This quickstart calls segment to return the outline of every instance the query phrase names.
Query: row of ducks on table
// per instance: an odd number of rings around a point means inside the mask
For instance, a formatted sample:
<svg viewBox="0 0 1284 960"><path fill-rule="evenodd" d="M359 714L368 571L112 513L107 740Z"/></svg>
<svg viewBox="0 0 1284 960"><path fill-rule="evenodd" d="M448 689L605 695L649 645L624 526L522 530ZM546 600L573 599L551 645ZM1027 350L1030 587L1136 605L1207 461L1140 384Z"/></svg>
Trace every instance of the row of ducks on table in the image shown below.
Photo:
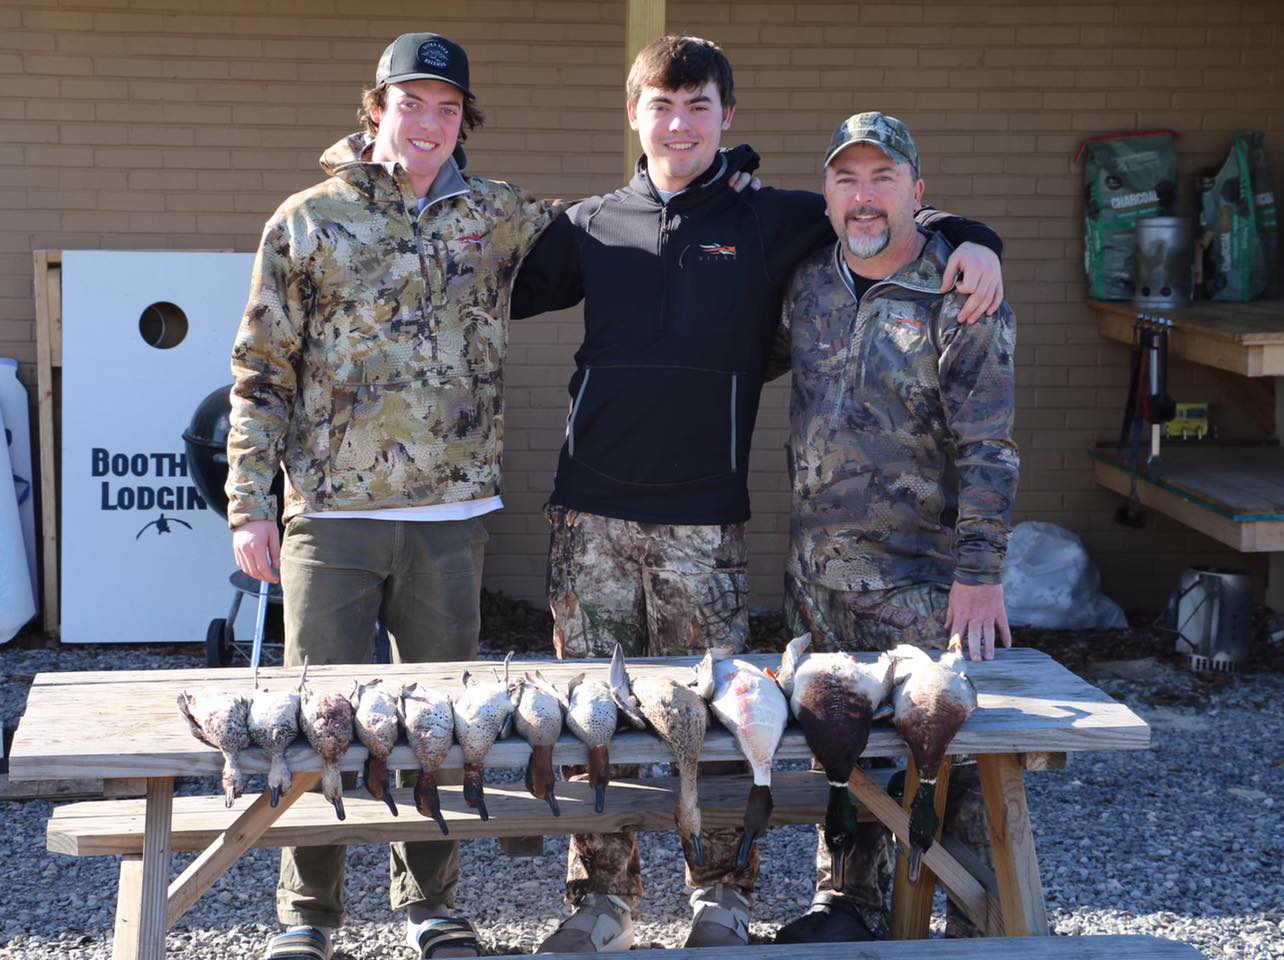
<svg viewBox="0 0 1284 960"><path fill-rule="evenodd" d="M936 776L946 749L977 704L976 693L956 650L935 660L918 648L903 644L867 663L845 653L810 653L810 637L806 634L789 642L777 670L764 670L721 649L709 650L685 684L671 675L629 676L621 648L617 644L607 682L580 673L561 691L538 672L509 680L511 653L490 681L465 672L463 693L452 697L418 682L393 695L377 680L355 685L350 693L313 691L304 674L295 688L275 691L256 686L251 698L219 691L181 692L177 703L196 737L224 753L223 786L228 807L245 787L238 754L254 743L270 757L268 784L273 807L292 783L284 752L302 733L323 760L322 793L344 820L339 763L355 736L368 750L363 776L367 790L398 814L388 783L387 760L403 731L421 769L414 793L417 810L448 832L438 796L436 774L455 741L464 753L464 798L486 820L483 763L494 742L516 728L532 747L525 775L527 789L560 816L551 757L564 725L586 745L597 813L604 810L609 774L609 743L620 724L655 732L671 749L680 783L674 823L698 865L704 864L696 768L711 713L732 733L753 774L737 863L743 867L771 818L771 762L792 713L830 785L823 835L833 857L836 885L855 839L856 809L847 785L875 721L889 716L913 755L921 784L911 804L909 874L912 882L938 828L934 799Z"/></svg>

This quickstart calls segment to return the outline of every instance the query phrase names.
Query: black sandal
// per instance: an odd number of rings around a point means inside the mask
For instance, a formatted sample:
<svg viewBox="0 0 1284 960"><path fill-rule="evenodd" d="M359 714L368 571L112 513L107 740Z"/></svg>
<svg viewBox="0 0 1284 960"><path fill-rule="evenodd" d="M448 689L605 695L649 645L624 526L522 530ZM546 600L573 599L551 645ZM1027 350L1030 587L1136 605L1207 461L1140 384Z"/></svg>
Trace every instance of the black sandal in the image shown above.
<svg viewBox="0 0 1284 960"><path fill-rule="evenodd" d="M271 939L264 954L264 960L330 960L332 953L331 943L325 933L316 927L308 926L301 926L278 934Z"/></svg>
<svg viewBox="0 0 1284 960"><path fill-rule="evenodd" d="M808 912L780 928L776 935L775 942L788 944L874 941L882 938L872 931L860 907L846 897L827 891L817 892Z"/></svg>
<svg viewBox="0 0 1284 960"><path fill-rule="evenodd" d="M413 946L418 948L421 960L431 960L437 951L447 948L470 949L474 952L473 956L481 956L481 950L476 930L468 919L461 917L445 917L443 918L430 918L423 923Z"/></svg>

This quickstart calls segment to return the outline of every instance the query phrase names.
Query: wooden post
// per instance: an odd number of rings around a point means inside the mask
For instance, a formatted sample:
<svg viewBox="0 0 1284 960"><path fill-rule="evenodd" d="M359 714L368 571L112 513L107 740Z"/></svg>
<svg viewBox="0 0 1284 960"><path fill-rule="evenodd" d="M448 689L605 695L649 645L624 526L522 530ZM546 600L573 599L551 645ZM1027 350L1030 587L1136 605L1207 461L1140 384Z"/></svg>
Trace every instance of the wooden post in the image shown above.
<svg viewBox="0 0 1284 960"><path fill-rule="evenodd" d="M137 855L122 856L118 889L117 908L113 939L112 960L137 960L139 940L138 934L141 917L142 871L142 857Z"/></svg>
<svg viewBox="0 0 1284 960"><path fill-rule="evenodd" d="M168 886L165 927L171 927L236 861L247 850L304 794L319 782L321 773L313 771L294 772L290 791L282 796L274 809L270 804L270 795L266 790L208 847Z"/></svg>
<svg viewBox="0 0 1284 960"><path fill-rule="evenodd" d="M936 877L925 863L921 865L919 878L916 884L910 884L908 877L908 838L900 838L902 842L897 845L893 900L892 939L926 939L929 934L933 898L936 886ZM938 823L943 823L951 766L950 757L941 759L934 797ZM902 806L908 814L919 785L919 779L916 765L912 757L908 760ZM940 841L941 828L938 824L935 840Z"/></svg>
<svg viewBox="0 0 1284 960"><path fill-rule="evenodd" d="M1048 935L1049 927L1020 764L1017 754L980 754L977 758L988 828L1003 914L1003 925L1006 936Z"/></svg>
<svg viewBox="0 0 1284 960"><path fill-rule="evenodd" d="M57 497L58 483L56 455L54 369L61 366L61 251L34 251L34 287L36 323L37 404L41 484L40 501L42 535L41 558L42 623L46 633L56 634L60 631Z"/></svg>
<svg viewBox="0 0 1284 960"><path fill-rule="evenodd" d="M125 949L134 951L138 960L163 960L165 943L167 890L171 861L171 839L173 792L174 783L172 777L148 778L144 825L144 842L141 869L139 924L126 940Z"/></svg>
<svg viewBox="0 0 1284 960"><path fill-rule="evenodd" d="M665 34L666 26L665 0L626 0L625 71L626 75L638 53L649 43ZM626 122L625 135L624 177L626 183L633 178L635 161L641 153L640 141Z"/></svg>

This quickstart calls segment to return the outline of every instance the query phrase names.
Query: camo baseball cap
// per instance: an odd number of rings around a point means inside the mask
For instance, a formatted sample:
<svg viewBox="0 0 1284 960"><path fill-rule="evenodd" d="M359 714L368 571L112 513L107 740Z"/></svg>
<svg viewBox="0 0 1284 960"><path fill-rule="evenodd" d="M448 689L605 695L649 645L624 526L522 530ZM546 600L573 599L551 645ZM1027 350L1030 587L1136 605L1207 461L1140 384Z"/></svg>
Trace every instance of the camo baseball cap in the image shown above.
<svg viewBox="0 0 1284 960"><path fill-rule="evenodd" d="M418 79L435 79L448 82L460 88L465 94L469 93L469 69L467 57L463 48L449 39L434 33L407 33L396 38L383 52L376 71L376 87Z"/></svg>
<svg viewBox="0 0 1284 960"><path fill-rule="evenodd" d="M838 126L831 139L824 163L826 168L840 152L850 145L864 143L879 147L892 161L908 163L916 173L919 168L919 156L918 149L907 127L898 119L874 111L853 115Z"/></svg>

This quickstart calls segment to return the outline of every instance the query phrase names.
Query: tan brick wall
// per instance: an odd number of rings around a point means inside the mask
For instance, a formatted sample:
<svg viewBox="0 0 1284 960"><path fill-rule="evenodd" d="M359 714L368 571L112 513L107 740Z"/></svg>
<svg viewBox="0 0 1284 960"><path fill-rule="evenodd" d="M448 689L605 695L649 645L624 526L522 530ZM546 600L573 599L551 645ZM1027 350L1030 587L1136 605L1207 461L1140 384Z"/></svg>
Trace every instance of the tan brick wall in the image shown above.
<svg viewBox="0 0 1284 960"><path fill-rule="evenodd" d="M1071 159L1077 142L1096 131L1177 128L1184 186L1194 170L1219 163L1235 129L1265 129L1278 184L1284 184L1284 9L1278 2L1222 3L1152 0L1102 4L1020 0L922 3L669 3L669 27L720 40L737 66L739 109L728 142L751 141L764 157L763 177L783 187L816 187L820 149L838 118L875 107L905 118L919 138L931 202L993 223L1009 243L1004 270L1019 323L1019 427L1024 463L1018 517L1058 522L1084 535L1112 593L1127 606L1156 606L1182 567L1196 561L1235 562L1243 558L1161 517L1140 533L1119 528L1111 519L1118 498L1093 489L1084 444L1116 429L1125 376L1126 348L1103 341L1082 302L1080 176ZM580 196L617 186L622 144L622 1L448 0L424 6L424 17L408 17L401 1L367 0L356 15L334 0L44 0L9 0L0 9L0 353L19 356L30 384L34 345L30 252L34 248L253 248L264 218L285 195L315 180L318 151L354 127L356 97L386 40L402 30L436 28L467 45L488 123L469 143L473 171L513 180L548 196ZM491 519L490 585L536 600L543 587L545 529L539 513L555 464L579 319L574 311L513 325L505 512ZM786 388L769 386L755 443L752 537L755 604L775 603L789 507L783 473ZM1221 389L1209 372L1177 363L1172 375L1179 398L1222 400ZM1228 403L1218 412L1224 433L1251 433Z"/></svg>

